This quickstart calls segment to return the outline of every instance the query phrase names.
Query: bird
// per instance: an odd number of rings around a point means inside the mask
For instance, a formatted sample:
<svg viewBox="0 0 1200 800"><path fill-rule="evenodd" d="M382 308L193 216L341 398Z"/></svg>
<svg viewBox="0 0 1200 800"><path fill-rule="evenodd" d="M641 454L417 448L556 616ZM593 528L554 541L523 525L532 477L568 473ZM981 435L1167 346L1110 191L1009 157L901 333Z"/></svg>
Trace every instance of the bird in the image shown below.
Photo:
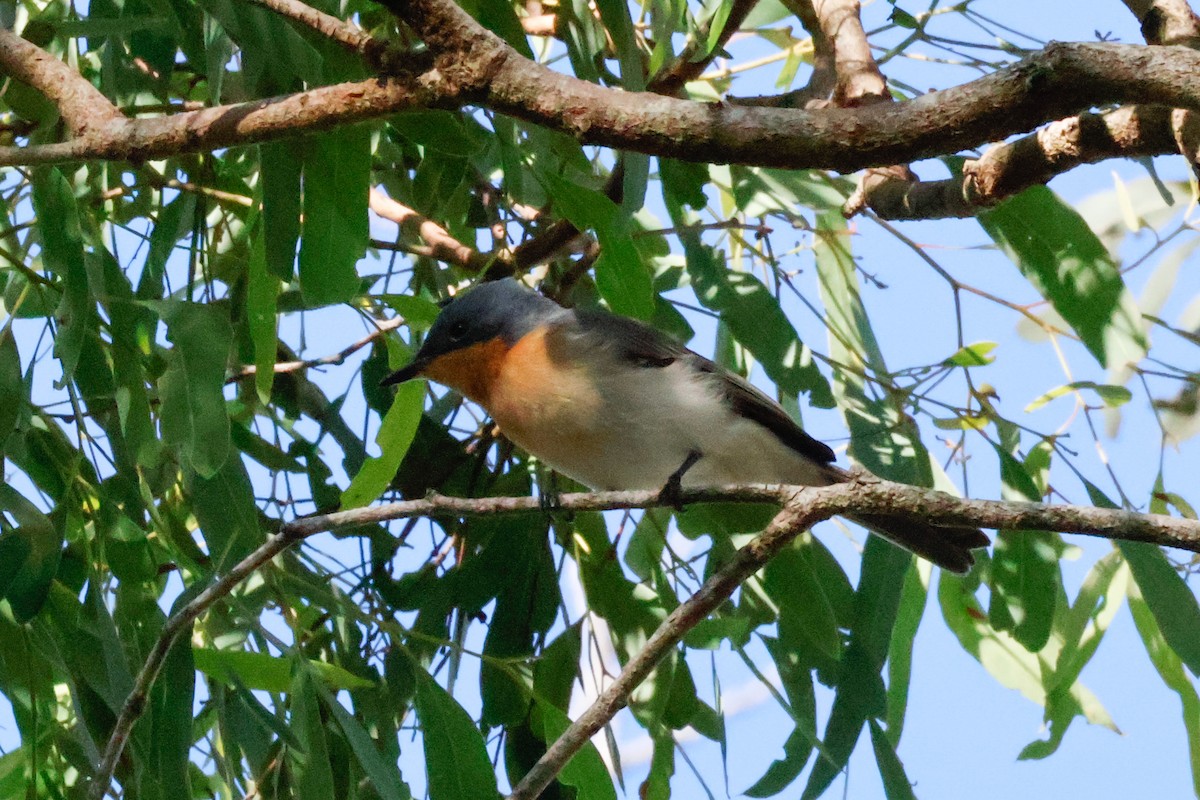
<svg viewBox="0 0 1200 800"><path fill-rule="evenodd" d="M384 379L383 386L422 377L446 386L483 407L509 440L556 471L594 490L672 489L745 483L824 486L851 481L851 474L835 465L834 450L806 433L776 401L742 377L695 352L646 323L598 309L567 308L511 277L485 282L460 293L444 305L410 363ZM974 562L971 550L990 544L981 530L886 514L849 514L850 519L899 546L959 575L968 572Z"/></svg>

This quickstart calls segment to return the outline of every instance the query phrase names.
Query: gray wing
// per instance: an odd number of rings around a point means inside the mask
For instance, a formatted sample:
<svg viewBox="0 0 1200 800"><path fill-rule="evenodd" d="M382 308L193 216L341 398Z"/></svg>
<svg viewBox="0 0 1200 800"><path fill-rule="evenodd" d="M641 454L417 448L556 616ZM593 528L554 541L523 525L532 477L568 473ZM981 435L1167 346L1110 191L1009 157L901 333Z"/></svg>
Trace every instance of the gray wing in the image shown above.
<svg viewBox="0 0 1200 800"><path fill-rule="evenodd" d="M743 378L685 347L653 327L639 321L602 312L580 310L575 313L590 330L602 332L608 345L625 361L644 368L662 368L678 361L685 361L696 370L711 375L720 385L733 410L738 414L763 426L794 451L820 464L835 462L835 454L828 446L807 434L778 403Z"/></svg>

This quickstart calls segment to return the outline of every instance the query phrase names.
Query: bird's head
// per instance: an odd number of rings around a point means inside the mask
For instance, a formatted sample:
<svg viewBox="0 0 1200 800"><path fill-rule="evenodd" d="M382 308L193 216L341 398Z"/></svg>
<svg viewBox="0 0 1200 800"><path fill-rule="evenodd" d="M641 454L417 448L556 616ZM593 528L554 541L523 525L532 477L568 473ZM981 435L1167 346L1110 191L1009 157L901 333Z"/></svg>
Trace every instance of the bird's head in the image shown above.
<svg viewBox="0 0 1200 800"><path fill-rule="evenodd" d="M418 377L425 377L450 387L477 401L485 400L488 387L508 351L525 335L564 311L552 301L530 290L511 277L485 283L461 294L446 304L432 326L422 346L409 364L386 378L382 385L396 384Z"/></svg>

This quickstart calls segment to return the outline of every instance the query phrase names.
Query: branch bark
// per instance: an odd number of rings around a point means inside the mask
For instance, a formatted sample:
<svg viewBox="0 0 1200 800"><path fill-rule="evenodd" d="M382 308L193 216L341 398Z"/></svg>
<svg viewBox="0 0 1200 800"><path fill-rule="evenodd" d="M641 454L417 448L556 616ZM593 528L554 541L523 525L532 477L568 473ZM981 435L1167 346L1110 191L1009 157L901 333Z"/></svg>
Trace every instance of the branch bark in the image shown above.
<svg viewBox="0 0 1200 800"><path fill-rule="evenodd" d="M817 522L848 511L857 514L900 513L950 524L1013 530L1048 530L1143 542L1200 552L1200 522L1162 515L1070 505L961 499L944 493L859 475L852 481L827 487L748 486L685 490L681 498L684 503L719 502L781 503L783 508L764 532L741 550L663 623L642 651L584 715L571 726L515 789L512 798L535 798L574 753L627 702L629 693L690 627L700 620L796 535ZM91 800L102 800L108 792L116 764L137 720L145 710L148 694L173 643L186 628L239 583L283 551L317 533L372 523L422 516L475 516L540 512L538 497L467 499L436 496L303 518L283 525L278 533L168 619L119 715L88 793ZM652 491L569 494L559 498L562 510L590 511L661 506L660 493Z"/></svg>
<svg viewBox="0 0 1200 800"><path fill-rule="evenodd" d="M5 28L0 27L0 72L6 73L38 90L54 103L72 135L84 139L99 136L125 119L114 105L78 72L44 50Z"/></svg>
<svg viewBox="0 0 1200 800"><path fill-rule="evenodd" d="M871 52L870 45L862 25L859 0L812 0L811 4L825 39L832 44L836 82L833 98L836 105L843 107L854 107L892 99L885 80Z"/></svg>
<svg viewBox="0 0 1200 800"><path fill-rule="evenodd" d="M1138 20L1145 40L1153 44L1181 45L1195 48L1200 47L1200 20L1191 8L1188 0L1123 0L1125 4Z"/></svg>
<svg viewBox="0 0 1200 800"><path fill-rule="evenodd" d="M1029 136L989 148L980 159L966 162L961 177L938 181L915 182L886 176L862 185L862 203L885 219L925 219L974 216L980 208L990 207L1028 187L1043 183L1077 166L1115 158L1141 157L1174 153L1182 154L1195 171L1200 163L1200 124L1191 110L1140 105L1122 107L1104 114L1084 114L1057 121ZM1186 0L1124 0L1126 6L1137 16L1147 44L1200 47L1200 21Z"/></svg>
<svg viewBox="0 0 1200 800"><path fill-rule="evenodd" d="M1053 44L1024 61L974 81L906 102L816 111L715 105L640 93L613 91L565 76L523 58L454 5L436 0L387 0L437 53L436 66L424 73L334 85L288 96L149 119L118 120L87 137L48 145L0 149L0 166L91 159L136 161L263 141L382 116L410 108L455 108L475 104L574 136L582 142L695 161L737 163L790 168L827 168L847 172L935 156L1021 132L1097 104L1139 101L1200 110L1200 88L1192 78L1200 69L1200 54L1185 48L1100 44Z"/></svg>
<svg viewBox="0 0 1200 800"><path fill-rule="evenodd" d="M989 148L979 159L966 162L961 178L915 182L892 178L873 184L865 194L866 205L883 219L908 220L974 216L981 208L992 206L1030 186L1041 184L1077 166L1109 159L1159 155L1179 151L1173 111L1163 106L1123 106L1111 112L1073 116L1053 123L1028 136ZM1196 153L1187 155L1194 162Z"/></svg>

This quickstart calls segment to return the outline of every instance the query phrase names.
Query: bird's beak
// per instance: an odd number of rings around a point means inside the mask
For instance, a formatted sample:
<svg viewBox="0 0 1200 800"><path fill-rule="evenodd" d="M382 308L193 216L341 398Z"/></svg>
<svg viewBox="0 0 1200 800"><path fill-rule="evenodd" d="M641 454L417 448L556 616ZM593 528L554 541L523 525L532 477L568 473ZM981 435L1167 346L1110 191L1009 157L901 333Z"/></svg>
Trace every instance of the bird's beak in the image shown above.
<svg viewBox="0 0 1200 800"><path fill-rule="evenodd" d="M403 383L419 376L428 364L428 359L417 357L409 364L401 369L393 373L381 381L381 386L388 386Z"/></svg>

